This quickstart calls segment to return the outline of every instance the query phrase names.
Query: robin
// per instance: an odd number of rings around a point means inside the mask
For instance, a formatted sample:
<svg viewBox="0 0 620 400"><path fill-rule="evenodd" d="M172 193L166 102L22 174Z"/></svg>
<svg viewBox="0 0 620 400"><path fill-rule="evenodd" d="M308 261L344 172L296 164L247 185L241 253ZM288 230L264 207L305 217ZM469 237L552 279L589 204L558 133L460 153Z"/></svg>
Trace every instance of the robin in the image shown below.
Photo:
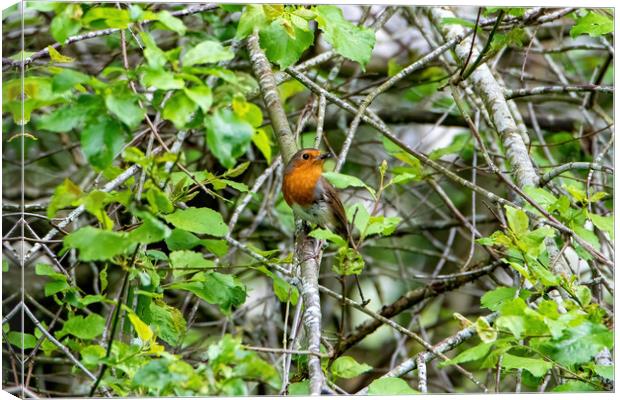
<svg viewBox="0 0 620 400"><path fill-rule="evenodd" d="M352 230L347 220L345 210L336 190L322 175L324 161L331 157L331 153L321 153L318 149L306 148L299 151L291 158L284 172L282 188L284 199L293 210L295 214L304 220L322 227L328 227L346 239L352 248L357 252L357 247L352 237ZM357 275L353 275L364 307L369 301L364 298Z"/></svg>
<svg viewBox="0 0 620 400"><path fill-rule="evenodd" d="M306 148L299 151L291 158L284 172L282 188L284 199L298 217L304 220L322 227L328 227L351 242L350 228L346 218L345 210L336 190L322 175L324 161L331 157L331 153L321 153L318 149Z"/></svg>

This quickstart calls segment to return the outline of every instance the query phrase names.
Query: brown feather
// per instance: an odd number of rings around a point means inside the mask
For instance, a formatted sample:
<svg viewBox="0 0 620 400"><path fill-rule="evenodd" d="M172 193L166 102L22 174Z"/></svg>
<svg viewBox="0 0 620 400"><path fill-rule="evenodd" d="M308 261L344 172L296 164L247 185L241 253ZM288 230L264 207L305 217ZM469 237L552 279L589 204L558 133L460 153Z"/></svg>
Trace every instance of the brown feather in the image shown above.
<svg viewBox="0 0 620 400"><path fill-rule="evenodd" d="M340 235L351 241L350 228L346 216L345 210L336 190L322 175L320 178L322 186L324 190L326 200L330 206L334 219L334 230Z"/></svg>

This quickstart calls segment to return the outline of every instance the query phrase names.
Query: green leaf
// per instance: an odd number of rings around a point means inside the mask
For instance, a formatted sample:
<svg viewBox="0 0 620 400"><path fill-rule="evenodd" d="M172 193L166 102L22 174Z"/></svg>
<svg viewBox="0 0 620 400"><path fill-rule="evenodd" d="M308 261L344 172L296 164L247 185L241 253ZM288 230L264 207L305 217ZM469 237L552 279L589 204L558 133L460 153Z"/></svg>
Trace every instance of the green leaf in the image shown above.
<svg viewBox="0 0 620 400"><path fill-rule="evenodd" d="M179 340L186 330L186 322L182 314L179 310L160 301L155 301L150 303L149 307L151 320L150 325L154 327L155 334L165 342L172 346L176 346Z"/></svg>
<svg viewBox="0 0 620 400"><path fill-rule="evenodd" d="M80 134L80 142L82 150L88 161L91 165L101 170L106 168L111 165L115 155L120 152L124 143L125 133L120 123L116 120L104 115L87 124Z"/></svg>
<svg viewBox="0 0 620 400"><path fill-rule="evenodd" d="M245 302L246 292L244 285L238 279L231 275L221 274L216 272L212 272L207 274L198 273L191 279L193 281L173 283L170 288L187 290L209 303L218 305L221 311L226 314L230 313L231 307L240 305Z"/></svg>
<svg viewBox="0 0 620 400"><path fill-rule="evenodd" d="M529 269L532 273L544 286L549 287L558 285L560 281L560 276L554 274L546 268L538 263L534 262L529 265Z"/></svg>
<svg viewBox="0 0 620 400"><path fill-rule="evenodd" d="M99 345L88 345L90 346L83 347L80 351L81 359L84 364L88 366L96 366L100 364L106 353L106 349Z"/></svg>
<svg viewBox="0 0 620 400"><path fill-rule="evenodd" d="M370 220L370 215L368 211L365 206L361 203L357 203L350 207L346 210L347 218L360 232L365 232L366 229Z"/></svg>
<svg viewBox="0 0 620 400"><path fill-rule="evenodd" d="M176 228L172 230L171 235L167 238L165 240L167 246L171 251L178 250L188 250L193 248L201 244L201 240L196 236L189 232L185 230Z"/></svg>
<svg viewBox="0 0 620 400"><path fill-rule="evenodd" d="M281 302L285 302L290 301L292 305L296 305L299 297L299 293L297 288L291 285L283 279L278 276L274 274L270 274L273 281L273 286L274 292L276 296Z"/></svg>
<svg viewBox="0 0 620 400"><path fill-rule="evenodd" d="M528 186L523 189L526 194L530 197L537 203L545 209L547 209L557 202L558 200L552 193L547 190L543 188L539 188L530 186Z"/></svg>
<svg viewBox="0 0 620 400"><path fill-rule="evenodd" d="M146 198L153 213L157 214L160 212L166 214L174 211L174 207L172 203L166 194L157 187L153 186L146 191Z"/></svg>
<svg viewBox="0 0 620 400"><path fill-rule="evenodd" d="M600 250L600 243L598 238L594 232L582 226L572 225L571 227L575 232L579 236L594 247L596 250Z"/></svg>
<svg viewBox="0 0 620 400"><path fill-rule="evenodd" d="M184 81L180 79L174 77L173 73L166 71L162 69L144 68L142 70L141 81L144 87L153 87L157 89L165 90L182 89L184 86Z"/></svg>
<svg viewBox="0 0 620 400"><path fill-rule="evenodd" d="M359 363L353 358L349 356L341 356L334 361L331 367L331 371L334 376L347 379L353 378L373 369L370 365L363 363Z"/></svg>
<svg viewBox="0 0 620 400"><path fill-rule="evenodd" d="M203 239L200 243L209 251L215 255L221 257L225 255L228 251L228 244L225 240L207 239Z"/></svg>
<svg viewBox="0 0 620 400"><path fill-rule="evenodd" d="M169 256L171 266L173 269L173 276L176 277L197 272L202 269L206 269L215 268L215 263L211 260L205 259L203 255L200 253L188 250L172 251Z"/></svg>
<svg viewBox="0 0 620 400"><path fill-rule="evenodd" d="M439 159L445 155L452 154L459 154L467 148L470 142L471 136L469 133L465 133L456 135L452 140L451 144L445 147L434 150L429 154L429 158L433 160Z"/></svg>
<svg viewBox="0 0 620 400"><path fill-rule="evenodd" d="M228 232L228 227L224 222L220 213L208 208L202 208L188 207L187 209L174 211L174 213L163 216L164 219L176 227L190 232L202 234L207 234L212 236L221 237L225 236Z"/></svg>
<svg viewBox="0 0 620 400"><path fill-rule="evenodd" d="M232 108L236 115L248 122L254 128L259 128L263 123L263 117L261 109L256 105L250 102L246 101L243 96L234 96L232 103Z"/></svg>
<svg viewBox="0 0 620 400"><path fill-rule="evenodd" d="M264 12L262 5L256 4L247 4L239 20L235 37L237 39L243 39L253 32L253 28L263 29L267 24L267 18Z"/></svg>
<svg viewBox="0 0 620 400"><path fill-rule="evenodd" d="M84 83L89 81L90 77L87 75L77 71L69 69L64 69L58 74L56 74L52 80L52 90L55 92L63 92L73 88L76 85Z"/></svg>
<svg viewBox="0 0 620 400"><path fill-rule="evenodd" d="M45 296L50 296L57 293L69 288L70 286L67 282L66 280L54 280L56 281L49 282L44 285L44 292Z"/></svg>
<svg viewBox="0 0 620 400"><path fill-rule="evenodd" d="M344 17L342 11L339 7L330 5L324 5L313 8L317 14L316 19L320 28L324 33L324 37L333 47L336 52L341 55L360 64L363 70L370 59L375 42L375 34L373 30L365 27L359 27L348 21Z"/></svg>
<svg viewBox="0 0 620 400"><path fill-rule="evenodd" d="M523 369L528 371L536 377L540 377L544 376L547 372L554 365L550 362L539 359L522 357L516 356L508 353L504 353L502 360L502 367L506 369Z"/></svg>
<svg viewBox="0 0 620 400"><path fill-rule="evenodd" d="M575 294L580 303L583 307L587 306L591 302L592 296L591 290L586 286L584 285L580 285L575 288Z"/></svg>
<svg viewBox="0 0 620 400"><path fill-rule="evenodd" d="M210 86L201 85L199 86L195 86L191 88L186 88L184 91L188 98L189 98L201 108L204 113L208 112L211 107L213 100L212 92Z"/></svg>
<svg viewBox="0 0 620 400"><path fill-rule="evenodd" d="M518 237L523 234L527 232L529 227L529 220L526 213L524 211L509 206L505 206L506 212L506 216L508 224L512 232Z"/></svg>
<svg viewBox="0 0 620 400"><path fill-rule="evenodd" d="M604 347L613 348L613 333L602 324L596 324L586 320L579 325L566 329L560 339L542 342L539 346L539 349L549 356L555 361L566 366L571 366L591 361Z"/></svg>
<svg viewBox="0 0 620 400"><path fill-rule="evenodd" d="M258 149L265 158L268 164L271 164L272 154L272 150L271 146L272 144L271 140L269 136L264 129L255 129L254 135L253 133L252 138L252 142Z"/></svg>
<svg viewBox="0 0 620 400"><path fill-rule="evenodd" d="M164 10L157 13L157 20L169 29L173 31L182 36L185 35L187 29L182 20L178 18L173 16L168 10Z"/></svg>
<svg viewBox="0 0 620 400"><path fill-rule="evenodd" d="M388 236L392 234L396 229L402 220L402 218L398 217L370 216L369 221L364 233L364 236L368 236L374 234L379 234L382 236Z"/></svg>
<svg viewBox="0 0 620 400"><path fill-rule="evenodd" d="M295 396L310 395L310 391L309 380L306 380L308 379L299 382L291 383L288 387L288 394L292 396Z"/></svg>
<svg viewBox="0 0 620 400"><path fill-rule="evenodd" d="M167 61L165 53L158 47L156 43L148 32L143 31L140 32L140 36L144 43L145 44L144 55L146 58L149 66L153 69L161 69L165 65Z"/></svg>
<svg viewBox="0 0 620 400"><path fill-rule="evenodd" d="M155 359L141 366L137 371L133 377L132 384L146 388L149 390L153 390L155 394L158 394L167 387L176 381L177 377L168 370L169 364L172 362L166 359L161 358L159 359Z"/></svg>
<svg viewBox="0 0 620 400"><path fill-rule="evenodd" d="M496 328L510 331L516 339L521 339L526 329L526 321L524 317L517 315L507 315L498 317L495 323Z"/></svg>
<svg viewBox="0 0 620 400"><path fill-rule="evenodd" d="M131 312L128 315L129 319L137 334L140 339L143 343L150 341L153 337L153 332L148 325L141 320L135 313Z"/></svg>
<svg viewBox="0 0 620 400"><path fill-rule="evenodd" d="M237 116L234 112L229 109L219 109L211 116L205 117L205 124L207 131L207 142L209 149L224 167L229 168L234 166L238 157L245 153L250 146L254 130L250 124Z"/></svg>
<svg viewBox="0 0 620 400"><path fill-rule="evenodd" d="M81 197L82 193L80 188L67 177L63 182L63 183L57 186L48 206L47 213L48 218L53 218L58 210L65 207L70 206Z"/></svg>
<svg viewBox="0 0 620 400"><path fill-rule="evenodd" d="M293 37L287 32L282 19L276 19L267 27L260 30L260 45L265 51L267 57L270 61L279 65L280 69L284 69L294 64L300 59L302 55L314 42L314 34L311 30L305 31L295 26L291 27L294 33Z"/></svg>
<svg viewBox="0 0 620 400"><path fill-rule="evenodd" d="M585 392L598 391L597 387L586 382L574 380L571 380L564 383L553 388L551 392L567 392L574 393Z"/></svg>
<svg viewBox="0 0 620 400"><path fill-rule="evenodd" d="M361 254L357 251L348 247L344 246L339 248L332 269L336 273L342 275L359 275L362 271L365 264Z"/></svg>
<svg viewBox="0 0 620 400"><path fill-rule="evenodd" d="M612 215L606 216L601 216L597 214L589 213L588 216L594 225L600 230L609 234L611 239L614 240L614 218Z"/></svg>
<svg viewBox="0 0 620 400"><path fill-rule="evenodd" d="M90 226L86 226L66 236L64 240L64 244L65 248L75 248L79 250L79 259L83 261L101 261L108 260L115 256L123 253L131 244L127 239L128 234L98 229Z"/></svg>
<svg viewBox="0 0 620 400"><path fill-rule="evenodd" d="M141 123L144 118L145 114L144 110L138 105L138 97L126 90L121 91L112 91L107 94L105 98L105 103L109 111L121 120L126 125L131 129L136 128Z"/></svg>
<svg viewBox="0 0 620 400"><path fill-rule="evenodd" d="M91 23L98 21L103 21L106 27L123 29L127 28L131 21L128 10L111 7L94 7L89 9L82 19L82 23L89 25L94 25Z"/></svg>
<svg viewBox="0 0 620 400"><path fill-rule="evenodd" d="M71 104L59 108L48 114L43 115L38 119L36 121L36 125L38 129L47 130L53 132L68 132L75 128L83 122L85 116L78 107Z"/></svg>
<svg viewBox="0 0 620 400"><path fill-rule="evenodd" d="M596 373L596 374L608 380L614 380L614 365L597 365L593 368Z"/></svg>
<svg viewBox="0 0 620 400"><path fill-rule="evenodd" d="M318 228L309 233L308 235L317 239L322 240L326 240L331 242L341 247L347 245L347 241L340 236L334 233L327 229Z"/></svg>
<svg viewBox="0 0 620 400"><path fill-rule="evenodd" d="M128 239L133 242L145 244L157 243L171 235L171 229L158 219L149 213L147 212L134 213L142 219L142 225L128 233Z"/></svg>
<svg viewBox="0 0 620 400"><path fill-rule="evenodd" d="M61 338L68 334L72 335L80 339L89 340L96 338L102 334L105 326L105 318L97 314L88 314L88 317L78 316L70 317L64 324L62 330L57 332L56 337Z"/></svg>
<svg viewBox="0 0 620 400"><path fill-rule="evenodd" d="M163 118L172 121L177 129L183 129L191 120L199 105L191 99L184 91L176 91L165 104L162 114Z"/></svg>
<svg viewBox="0 0 620 400"><path fill-rule="evenodd" d="M79 4L69 4L64 10L64 11L56 15L52 20L50 27L50 32L55 41L61 44L65 42L67 38L78 33L82 26L80 19L82 12Z"/></svg>
<svg viewBox="0 0 620 400"><path fill-rule="evenodd" d="M335 188L341 189L349 187L364 187L374 196L375 192L374 189L370 188L367 184L357 177L335 172L324 172L323 175Z"/></svg>
<svg viewBox="0 0 620 400"><path fill-rule="evenodd" d="M476 322L475 325L477 333L481 340L485 343L490 343L494 342L497 338L497 331L491 327L487 320L482 317L479 317Z"/></svg>
<svg viewBox="0 0 620 400"><path fill-rule="evenodd" d="M443 361L440 366L452 365L478 360L486 356L489 352L494 343L485 343L483 342L475 346L464 351L448 361Z"/></svg>
<svg viewBox="0 0 620 400"><path fill-rule="evenodd" d="M582 34L586 34L592 37L597 37L614 32L614 21L608 17L604 15L590 11L584 16L579 18L574 26L570 29L570 35L574 38Z"/></svg>
<svg viewBox="0 0 620 400"><path fill-rule="evenodd" d="M7 341L12 345L18 348L23 349L30 349L35 347L37 342L36 337L31 334L13 331L7 333Z"/></svg>
<svg viewBox="0 0 620 400"><path fill-rule="evenodd" d="M486 308L492 311L498 311L503 303L510 300L514 299L516 294L517 288L511 287L500 287L495 289L484 294L481 299L481 305ZM521 289L519 293L519 297L526 299L532 294L527 290Z"/></svg>
<svg viewBox="0 0 620 400"><path fill-rule="evenodd" d="M465 20L460 18L444 18L440 21L442 25L460 25L472 29L475 27L475 24L470 21Z"/></svg>
<svg viewBox="0 0 620 400"><path fill-rule="evenodd" d="M191 66L199 64L216 63L223 61L230 61L234 56L233 52L228 48L223 47L219 41L208 40L202 42L189 50L181 57L183 66Z"/></svg>
<svg viewBox="0 0 620 400"><path fill-rule="evenodd" d="M374 380L368 387L368 395L403 395L416 394L420 392L418 392L410 387L407 382L400 378L389 377L385 377Z"/></svg>

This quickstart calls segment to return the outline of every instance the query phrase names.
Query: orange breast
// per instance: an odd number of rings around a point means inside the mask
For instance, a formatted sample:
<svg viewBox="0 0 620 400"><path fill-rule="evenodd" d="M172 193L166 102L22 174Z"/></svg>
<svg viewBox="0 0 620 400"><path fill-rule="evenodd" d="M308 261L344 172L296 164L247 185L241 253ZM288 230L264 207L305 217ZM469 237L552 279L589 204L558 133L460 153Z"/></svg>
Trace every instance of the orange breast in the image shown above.
<svg viewBox="0 0 620 400"><path fill-rule="evenodd" d="M311 205L315 199L315 186L322 173L322 169L320 165L306 165L295 168L287 174L285 174L283 181L283 195L287 203L291 206L295 203L305 207Z"/></svg>

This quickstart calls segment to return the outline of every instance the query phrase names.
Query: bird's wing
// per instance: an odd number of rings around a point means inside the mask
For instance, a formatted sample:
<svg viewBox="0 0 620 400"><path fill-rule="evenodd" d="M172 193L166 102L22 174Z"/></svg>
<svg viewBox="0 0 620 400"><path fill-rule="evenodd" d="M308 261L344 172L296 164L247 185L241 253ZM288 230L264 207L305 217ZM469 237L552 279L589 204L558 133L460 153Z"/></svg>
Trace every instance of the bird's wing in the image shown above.
<svg viewBox="0 0 620 400"><path fill-rule="evenodd" d="M323 189L323 199L333 206L331 208L334 219L334 227L337 233L349 240L351 239L350 234L350 229L344 208L336 190L322 175L320 178Z"/></svg>

